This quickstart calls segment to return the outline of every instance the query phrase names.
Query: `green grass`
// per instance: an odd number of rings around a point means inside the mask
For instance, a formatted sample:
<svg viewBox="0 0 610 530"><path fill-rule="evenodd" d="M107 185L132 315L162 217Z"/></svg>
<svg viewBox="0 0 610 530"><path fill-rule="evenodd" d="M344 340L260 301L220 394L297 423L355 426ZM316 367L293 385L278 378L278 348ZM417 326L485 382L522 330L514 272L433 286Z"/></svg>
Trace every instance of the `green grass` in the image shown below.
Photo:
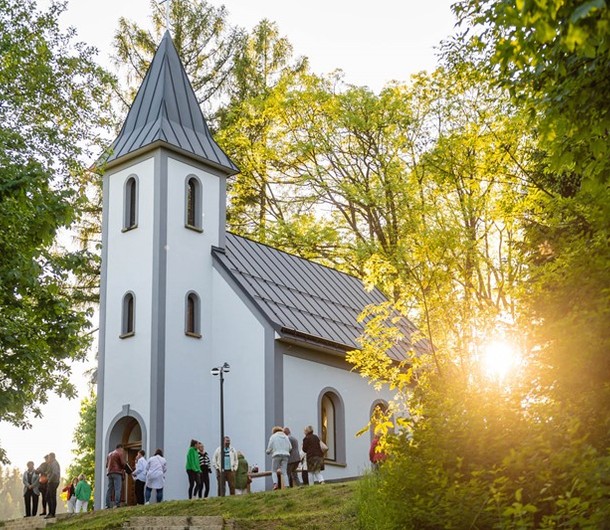
<svg viewBox="0 0 610 530"><path fill-rule="evenodd" d="M60 520L50 528L54 530L70 529L75 530L105 530L118 529L133 516L192 516L221 515L227 520L235 520L237 529L263 529L282 530L286 529L329 530L357 529L357 523L353 497L357 482L349 482L296 488L272 492L255 493L243 496L165 502L148 506L138 506L92 512L73 516L67 519Z"/></svg>

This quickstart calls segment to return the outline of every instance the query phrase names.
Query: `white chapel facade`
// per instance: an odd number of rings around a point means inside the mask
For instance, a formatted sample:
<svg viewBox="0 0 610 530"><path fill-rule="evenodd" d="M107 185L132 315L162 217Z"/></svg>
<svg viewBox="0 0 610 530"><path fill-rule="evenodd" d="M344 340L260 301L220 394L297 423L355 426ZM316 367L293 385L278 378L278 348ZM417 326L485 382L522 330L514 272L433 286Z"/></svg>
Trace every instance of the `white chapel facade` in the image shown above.
<svg viewBox="0 0 610 530"><path fill-rule="evenodd" d="M239 171L215 143L206 124L170 36L166 32L120 132L106 158L103 186L103 217L96 453L96 508L101 509L107 485L105 458L118 443L125 445L131 462L140 448L150 455L161 447L169 464L164 499L187 499L186 454L191 438L202 440L210 457L220 442L219 381L209 371L226 362L232 367L224 382L224 425L234 447L243 452L250 464L269 470L271 461L264 453L273 425L287 425L300 441L304 427L311 424L330 447L324 473L326 480L355 477L367 470L370 436L355 436L367 423L374 407L391 400L390 391L378 391L345 362L345 352L354 348L361 329L355 318L366 305L384 300L378 291L366 292L358 279L225 231L226 180ZM254 491L270 488L270 480L258 479L252 484ZM133 503L131 478L125 486L125 502ZM211 478L211 494L216 494L216 482Z"/></svg>

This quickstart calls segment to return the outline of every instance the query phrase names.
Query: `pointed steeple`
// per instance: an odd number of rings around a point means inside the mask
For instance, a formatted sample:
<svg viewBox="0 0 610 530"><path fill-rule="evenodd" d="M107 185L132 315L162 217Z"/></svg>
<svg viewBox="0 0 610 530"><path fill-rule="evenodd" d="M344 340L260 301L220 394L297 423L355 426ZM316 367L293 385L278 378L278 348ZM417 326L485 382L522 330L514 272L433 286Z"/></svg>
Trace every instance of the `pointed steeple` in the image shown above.
<svg viewBox="0 0 610 530"><path fill-rule="evenodd" d="M215 142L206 123L187 75L168 31L166 31L118 136L110 147L106 158L102 157L98 163L104 162L110 168L127 156L131 157L161 145L202 161L228 175L236 174L239 170Z"/></svg>

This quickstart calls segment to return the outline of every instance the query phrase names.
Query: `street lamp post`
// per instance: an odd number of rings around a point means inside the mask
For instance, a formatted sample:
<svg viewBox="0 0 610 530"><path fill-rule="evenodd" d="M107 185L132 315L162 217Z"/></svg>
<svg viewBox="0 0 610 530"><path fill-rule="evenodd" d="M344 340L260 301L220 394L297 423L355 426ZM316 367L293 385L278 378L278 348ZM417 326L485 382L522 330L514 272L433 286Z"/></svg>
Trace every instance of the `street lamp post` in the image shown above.
<svg viewBox="0 0 610 530"><path fill-rule="evenodd" d="M224 378L224 374L230 372L230 365L225 361L222 366L210 369L213 376L219 376L220 386L220 447L219 445L220 452L219 456L220 460L219 485L219 496L225 496L225 472L224 429L224 395L223 390Z"/></svg>

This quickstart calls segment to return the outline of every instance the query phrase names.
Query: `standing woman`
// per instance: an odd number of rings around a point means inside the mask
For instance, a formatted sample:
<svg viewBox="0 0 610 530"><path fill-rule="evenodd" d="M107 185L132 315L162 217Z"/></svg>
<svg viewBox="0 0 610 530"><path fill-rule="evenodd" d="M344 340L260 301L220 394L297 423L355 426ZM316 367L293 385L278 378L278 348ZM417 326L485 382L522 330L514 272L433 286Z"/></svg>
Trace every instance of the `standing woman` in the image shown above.
<svg viewBox="0 0 610 530"><path fill-rule="evenodd" d="M163 456L163 452L161 449L157 449L153 457L148 460L146 472L145 504L149 504L152 491L152 489L156 489L156 502L158 503L163 500L163 491L167 469L167 464L166 460Z"/></svg>
<svg viewBox="0 0 610 530"><path fill-rule="evenodd" d="M41 516L47 515L47 496L48 474L47 476L48 468L48 462L49 456L45 454L44 460L41 464L36 470L39 476L39 491L41 496L42 508Z"/></svg>
<svg viewBox="0 0 610 530"><path fill-rule="evenodd" d="M198 442L197 448L199 460L201 471L199 485L198 489L196 491L197 496L202 499L202 493L205 485L205 490L204 497L207 498L209 494L210 485L209 476L211 472L211 465L209 457L207 453L204 449L202 442Z"/></svg>
<svg viewBox="0 0 610 530"><path fill-rule="evenodd" d="M145 451L141 449L137 452L135 463L135 469L132 476L135 482L135 489L136 503L142 506L145 502L145 498L144 491L146 479L146 475L147 461L145 457Z"/></svg>
<svg viewBox="0 0 610 530"><path fill-rule="evenodd" d="M198 444L197 440L192 439L186 457L186 470L189 482L188 491L188 498L192 500L193 490L195 493L200 489L201 469L199 458L199 453L197 449Z"/></svg>
<svg viewBox="0 0 610 530"><path fill-rule="evenodd" d="M27 464L27 469L23 476L22 480L24 487L23 491L24 493L24 501L26 514L25 517L37 516L39 496L39 475L34 468L34 462L30 460Z"/></svg>
<svg viewBox="0 0 610 530"><path fill-rule="evenodd" d="M241 495L249 492L248 486L251 481L249 474L249 466L248 462L242 452L238 451L238 467L236 472L235 481L235 487L237 495Z"/></svg>
<svg viewBox="0 0 610 530"><path fill-rule="evenodd" d="M304 430L305 438L304 436L302 447L303 451L306 455L306 460L308 472L313 475L314 484L316 482L324 485L324 479L321 473L324 463L323 451L321 447L319 437L313 433L313 426L307 426Z"/></svg>
<svg viewBox="0 0 610 530"><path fill-rule="evenodd" d="M272 456L272 477L274 485L274 490L289 487L289 483L288 479L287 470L288 461L291 449L291 444L282 427L278 426L273 427L272 434L269 439L268 446L266 452ZM278 472L281 472L281 485L278 480Z"/></svg>
<svg viewBox="0 0 610 530"><path fill-rule="evenodd" d="M67 509L69 514L75 513L76 501L75 489L78 483L79 479L75 476L70 483L65 486L61 491L66 493Z"/></svg>

